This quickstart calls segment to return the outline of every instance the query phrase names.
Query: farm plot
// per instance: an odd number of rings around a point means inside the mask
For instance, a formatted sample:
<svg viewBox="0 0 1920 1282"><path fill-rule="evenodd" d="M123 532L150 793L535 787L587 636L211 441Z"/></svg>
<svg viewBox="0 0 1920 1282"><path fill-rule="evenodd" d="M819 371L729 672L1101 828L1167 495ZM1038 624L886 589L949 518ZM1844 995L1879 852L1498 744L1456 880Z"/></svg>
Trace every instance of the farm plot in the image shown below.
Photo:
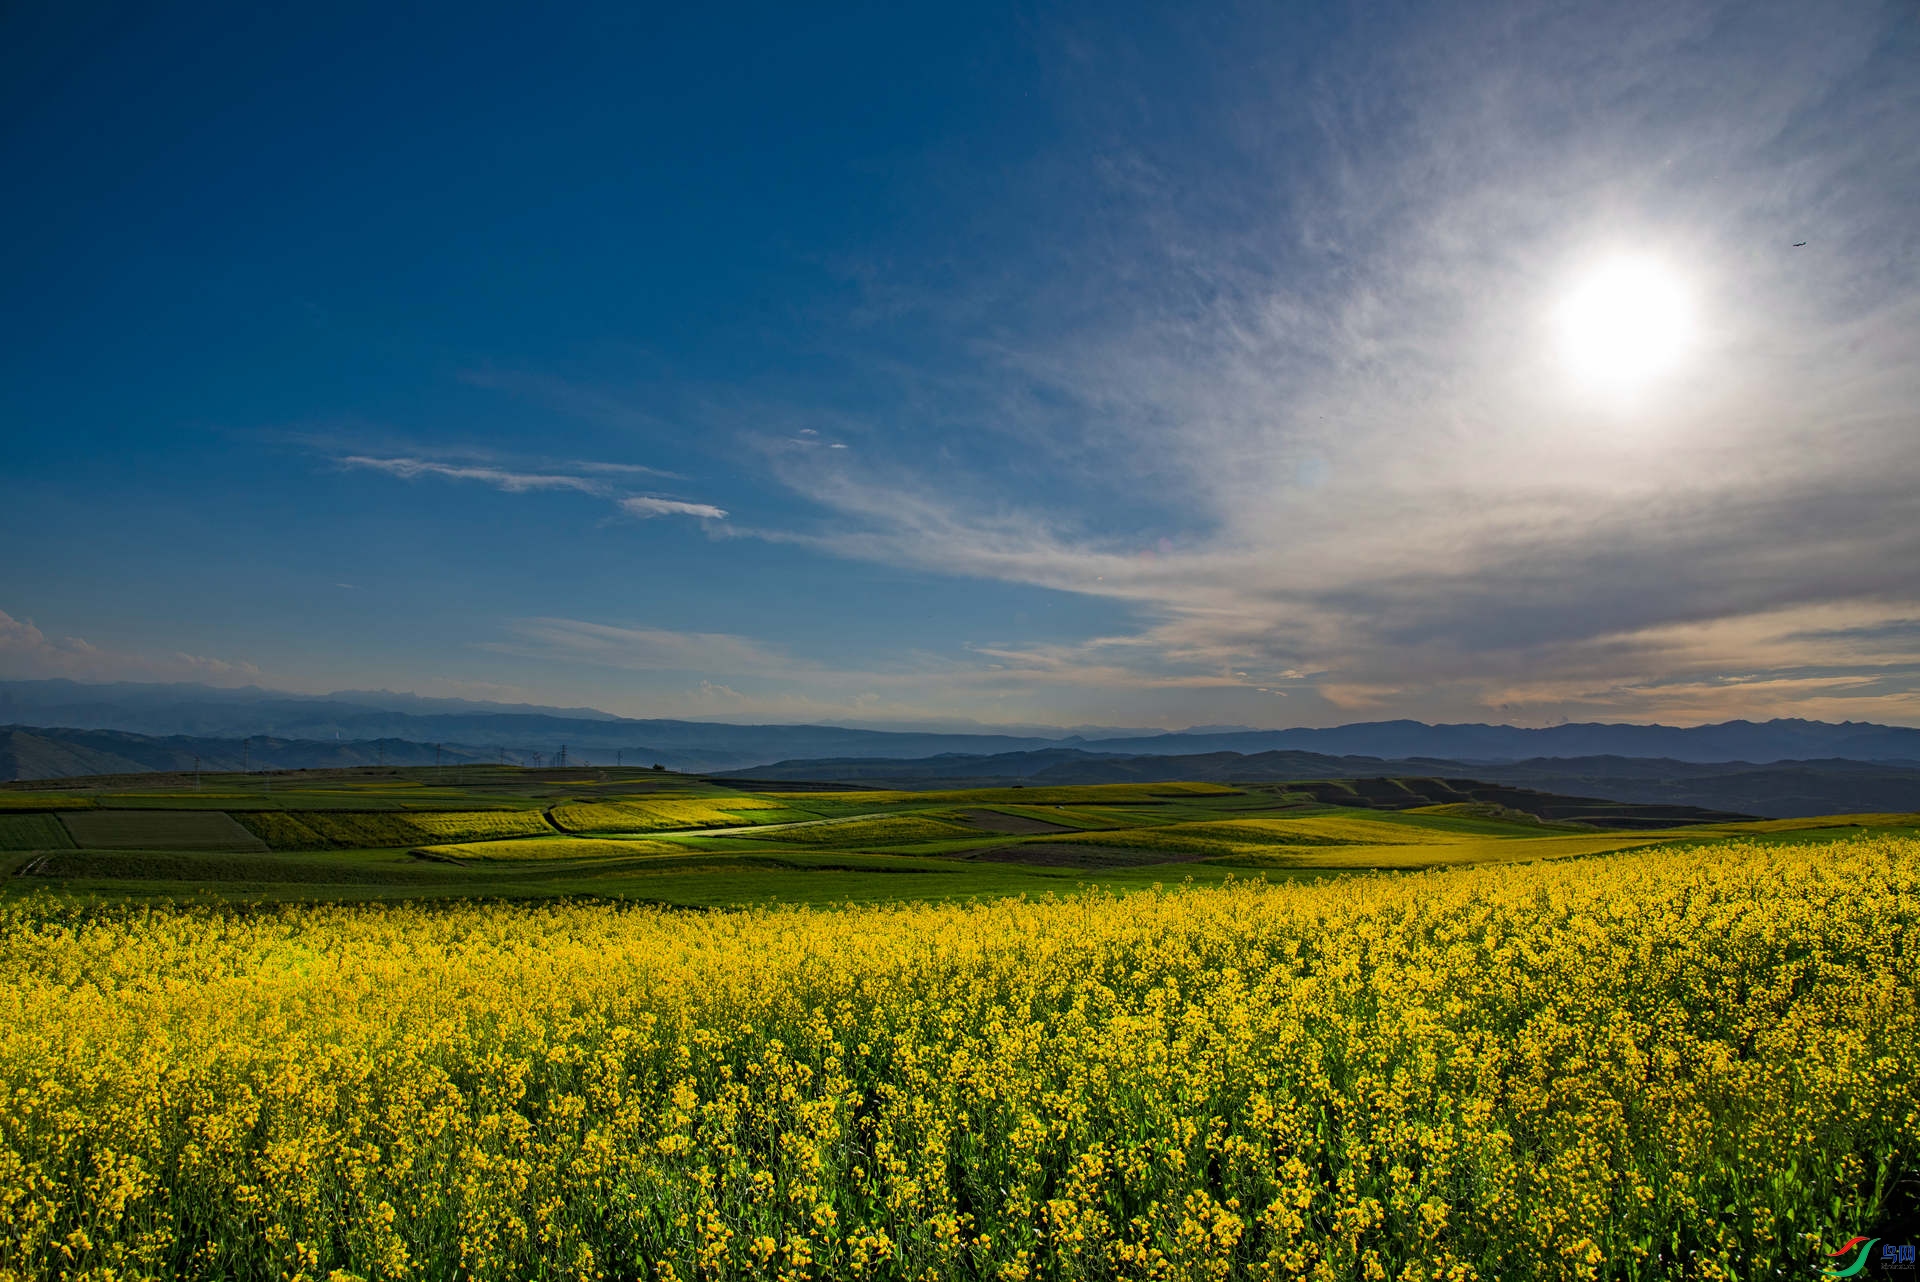
<svg viewBox="0 0 1920 1282"><path fill-rule="evenodd" d="M1523 862L1600 854L1673 841L1669 834L1641 834L1566 835L1507 839L1469 839L1456 842L1420 844L1245 848L1230 858L1216 858L1212 862L1252 868L1317 868L1331 870L1412 869Z"/></svg>
<svg viewBox="0 0 1920 1282"><path fill-rule="evenodd" d="M417 812L407 815L407 821L446 841L455 842L485 841L508 838L552 835L554 830L540 811L520 810L512 811Z"/></svg>
<svg viewBox="0 0 1920 1282"><path fill-rule="evenodd" d="M67 830L55 816L47 814L0 814L0 851L10 852L63 849L71 848L74 843Z"/></svg>
<svg viewBox="0 0 1920 1282"><path fill-rule="evenodd" d="M88 849L190 850L213 851L260 851L266 843L222 811L165 811L95 810L68 812L59 816L78 847Z"/></svg>
<svg viewBox="0 0 1920 1282"><path fill-rule="evenodd" d="M975 829L993 833L1011 835L1031 835L1077 831L1077 826L1056 822L1029 814L987 809L964 809L954 813L954 818Z"/></svg>
<svg viewBox="0 0 1920 1282"><path fill-rule="evenodd" d="M689 797L572 804L553 807L551 814L554 825L564 831L590 833L663 831L747 825L789 819L805 819L813 816L793 812L777 800L758 797Z"/></svg>
<svg viewBox="0 0 1920 1282"><path fill-rule="evenodd" d="M774 827L762 833L741 834L751 839L786 844L821 845L853 849L874 845L894 845L981 837L979 830L924 815L904 814L814 822Z"/></svg>
<svg viewBox="0 0 1920 1282"><path fill-rule="evenodd" d="M322 812L318 811L285 812L259 811L236 813L234 820L276 850L371 849L408 846L439 839L438 835L418 825L419 815L377 811Z"/></svg>
<svg viewBox="0 0 1920 1282"><path fill-rule="evenodd" d="M661 841L596 839L551 835L457 843L443 843L418 847L415 854L459 860L508 860L512 861L592 859L610 857L631 858L641 856L668 854L684 856L688 850L683 846Z"/></svg>
<svg viewBox="0 0 1920 1282"><path fill-rule="evenodd" d="M1225 785L1202 782L1164 782L1148 784L1106 784L1032 787L1015 786L933 791L886 790L861 790L826 793L775 792L763 795L809 806L842 805L863 807L908 804L923 806L975 805L979 806L1098 805L1142 804L1171 799L1224 797L1241 795L1242 790Z"/></svg>
<svg viewBox="0 0 1920 1282"><path fill-rule="evenodd" d="M0 813L12 811L47 811L91 808L95 803L91 797L28 791L0 791Z"/></svg>
<svg viewBox="0 0 1920 1282"><path fill-rule="evenodd" d="M1336 814L1184 823L1054 836L1041 849L1022 854L1033 842L992 851L991 858L1020 862L1064 862L1076 846L1088 848L1087 866L1100 866L1121 851L1137 851L1166 862L1203 859L1255 867L1400 868L1537 859L1615 850L1648 842L1649 835L1597 834L1533 835L1518 829L1508 837L1431 826L1440 821L1410 822L1394 819Z"/></svg>
<svg viewBox="0 0 1920 1282"><path fill-rule="evenodd" d="M1070 868L1092 870L1106 870L1195 861L1209 857L1203 853L1183 852L1145 846L1124 847L1085 841L1071 842L1036 841L982 850L963 852L958 858L1043 868Z"/></svg>

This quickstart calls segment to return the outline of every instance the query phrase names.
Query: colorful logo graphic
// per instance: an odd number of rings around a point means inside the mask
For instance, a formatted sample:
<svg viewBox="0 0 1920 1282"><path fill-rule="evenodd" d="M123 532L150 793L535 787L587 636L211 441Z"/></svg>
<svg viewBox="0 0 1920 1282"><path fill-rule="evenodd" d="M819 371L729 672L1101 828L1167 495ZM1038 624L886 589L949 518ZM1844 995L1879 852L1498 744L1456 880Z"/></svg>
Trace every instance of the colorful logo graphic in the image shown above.
<svg viewBox="0 0 1920 1282"><path fill-rule="evenodd" d="M1837 1259L1858 1248L1858 1254L1846 1268L1829 1268L1821 1270L1822 1276L1830 1278L1849 1278L1860 1274L1866 1265L1869 1254L1879 1238L1871 1239L1857 1235L1835 1250L1827 1253L1829 1258Z"/></svg>

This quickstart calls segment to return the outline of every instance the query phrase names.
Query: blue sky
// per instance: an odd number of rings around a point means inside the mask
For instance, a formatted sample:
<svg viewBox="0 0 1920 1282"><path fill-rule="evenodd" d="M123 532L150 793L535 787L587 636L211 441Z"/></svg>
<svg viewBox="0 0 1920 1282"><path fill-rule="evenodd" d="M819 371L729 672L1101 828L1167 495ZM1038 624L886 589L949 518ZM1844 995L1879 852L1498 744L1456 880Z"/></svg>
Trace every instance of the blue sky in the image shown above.
<svg viewBox="0 0 1920 1282"><path fill-rule="evenodd" d="M195 7L9 6L0 20L1 291L0 676L212 681L314 691L369 686L716 719L1274 726L1405 717L1525 722L1795 715L1920 723L1920 148L1920 19L1911 5L1660 5L696 7ZM1619 345L1659 329L1640 308L1597 350L1567 319L1600 282L1647 277L1685 323L1639 367Z"/></svg>

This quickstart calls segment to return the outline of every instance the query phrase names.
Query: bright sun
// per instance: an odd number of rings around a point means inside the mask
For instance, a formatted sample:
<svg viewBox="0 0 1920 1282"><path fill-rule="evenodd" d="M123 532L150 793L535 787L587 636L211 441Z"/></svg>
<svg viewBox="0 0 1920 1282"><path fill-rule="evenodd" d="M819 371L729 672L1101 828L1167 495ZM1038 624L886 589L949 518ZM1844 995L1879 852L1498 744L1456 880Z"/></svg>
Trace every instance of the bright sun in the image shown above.
<svg viewBox="0 0 1920 1282"><path fill-rule="evenodd" d="M1576 375L1589 384L1621 391L1631 390L1672 367L1685 354L1693 335L1692 307L1685 288L1666 268L1651 259L1623 257L1602 263L1583 277L1559 307L1556 317L1563 355Z"/></svg>

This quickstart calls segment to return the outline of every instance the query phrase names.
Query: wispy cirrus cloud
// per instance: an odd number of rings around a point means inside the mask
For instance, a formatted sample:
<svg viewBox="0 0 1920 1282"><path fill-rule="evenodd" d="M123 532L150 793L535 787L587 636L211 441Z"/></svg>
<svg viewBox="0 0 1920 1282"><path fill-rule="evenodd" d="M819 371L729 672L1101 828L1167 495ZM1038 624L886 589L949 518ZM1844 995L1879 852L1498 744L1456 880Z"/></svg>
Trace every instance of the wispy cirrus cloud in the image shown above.
<svg viewBox="0 0 1920 1282"><path fill-rule="evenodd" d="M569 491L611 500L622 513L643 519L683 515L710 521L725 520L727 512L716 505L661 496L624 494L608 477L673 477L677 475L641 465L613 462L577 461L568 465L572 471L535 471L514 469L489 463L404 456L353 454L338 457L338 464L348 468L377 471L407 481L428 477L483 484L510 494Z"/></svg>
<svg viewBox="0 0 1920 1282"><path fill-rule="evenodd" d="M445 462L411 457L376 457L361 455L348 455L339 460L344 467L377 471L408 481L427 476L481 483L509 493L561 490L568 490L604 496L611 491L605 482L575 475L510 471L496 467Z"/></svg>
<svg viewBox="0 0 1920 1282"><path fill-rule="evenodd" d="M617 462L574 460L567 465L582 472L640 476L655 476L671 479L686 479L682 474L648 466Z"/></svg>
<svg viewBox="0 0 1920 1282"><path fill-rule="evenodd" d="M643 519L648 519L665 516L682 515L707 520L723 520L729 513L715 505L645 496L632 496L619 500L619 507L628 514Z"/></svg>

